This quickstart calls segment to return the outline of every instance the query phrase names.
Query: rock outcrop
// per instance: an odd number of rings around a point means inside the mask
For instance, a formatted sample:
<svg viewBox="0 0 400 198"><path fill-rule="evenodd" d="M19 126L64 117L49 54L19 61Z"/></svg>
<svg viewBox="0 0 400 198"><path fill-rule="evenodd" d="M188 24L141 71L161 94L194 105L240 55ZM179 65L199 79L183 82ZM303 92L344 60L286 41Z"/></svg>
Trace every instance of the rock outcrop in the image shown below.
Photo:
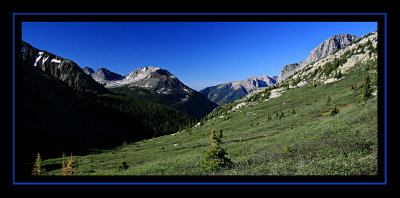
<svg viewBox="0 0 400 198"><path fill-rule="evenodd" d="M290 76L296 72L302 69L307 65L311 64L319 60L320 60L342 48L354 41L358 38L357 36L349 34L342 34L334 36L333 36L327 39L311 51L308 57L303 61L299 64L297 63L288 65L283 68L278 79L278 82L282 82L287 79L286 78Z"/></svg>

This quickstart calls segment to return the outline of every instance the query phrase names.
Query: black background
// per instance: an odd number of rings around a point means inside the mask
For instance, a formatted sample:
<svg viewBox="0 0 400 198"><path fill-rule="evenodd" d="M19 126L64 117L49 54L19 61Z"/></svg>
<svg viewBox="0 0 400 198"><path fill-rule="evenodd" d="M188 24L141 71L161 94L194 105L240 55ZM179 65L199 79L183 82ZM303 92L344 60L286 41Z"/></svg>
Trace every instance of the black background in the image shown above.
<svg viewBox="0 0 400 198"><path fill-rule="evenodd" d="M3 145L6 146L7 155L7 177L6 184L9 190L53 189L57 190L74 189L78 190L93 189L101 191L105 189L130 190L147 190L160 189L169 190L184 189L188 190L205 189L211 190L226 189L233 191L244 189L249 190L263 190L267 189L271 191L291 189L302 190L317 189L321 190L340 189L345 191L356 190L362 190L367 193L371 193L375 190L387 190L393 187L392 157L391 142L394 134L391 125L393 109L391 108L393 93L389 91L393 88L392 80L393 70L391 63L391 32L392 14L391 9L344 10L346 12L359 14L329 14L332 13L340 13L332 10L324 11L320 11L298 10L293 14L293 9L288 11L277 9L272 11L275 15L264 15L256 13L272 12L269 10L241 10L240 13L252 13L248 14L225 14L237 12L237 9L225 10L210 10L204 11L197 9L182 10L144 9L140 10L114 9L109 10L101 9L77 9L73 11L59 8L49 9L9 8L7 14L7 65L3 65L7 70L7 119L7 130ZM12 108L13 100L12 96L13 90L12 72L13 56L13 35L17 44L21 37L21 21L159 21L204 21L211 22L215 21L222 22L236 21L244 22L283 21L304 22L311 21L315 22L344 21L378 21L378 47L379 83L380 97L378 102L379 134L378 140L379 150L379 166L378 176L351 176L347 177L307 176L284 177L276 176L176 176L110 177L26 177L16 174L15 182L46 182L46 185L13 185L13 125ZM387 115L386 119L387 125L387 164L383 155L385 148L385 111L384 89L385 81L385 54L387 63L386 73L387 103ZM75 13L109 13L113 12L121 14L113 15L97 15L93 14L83 15L41 15L35 13L61 13ZM148 13L177 12L192 13L191 15L179 14L153 15ZM106 185L81 185L85 182L108 182ZM57 182L64 182L79 183L75 185L48 185ZM125 182L149 183L154 185L124 185ZM147 14L141 15L122 15L131 12L142 12ZM13 15L13 13L33 13L33 15ZM386 185L382 185L385 181L385 165L387 165ZM196 14L197 12L204 13L221 13L216 15L206 14ZM13 19L15 23L15 31L13 34ZM318 185L306 185L310 183L321 183ZM232 184L225 186L225 181ZM15 54L19 48L15 46ZM275 185L265 184L271 182ZM372 13L366 15L361 13ZM17 60L15 66L19 65ZM283 182L283 185L276 185ZM382 183L377 185L373 183ZM269 196L265 194L260 196Z"/></svg>

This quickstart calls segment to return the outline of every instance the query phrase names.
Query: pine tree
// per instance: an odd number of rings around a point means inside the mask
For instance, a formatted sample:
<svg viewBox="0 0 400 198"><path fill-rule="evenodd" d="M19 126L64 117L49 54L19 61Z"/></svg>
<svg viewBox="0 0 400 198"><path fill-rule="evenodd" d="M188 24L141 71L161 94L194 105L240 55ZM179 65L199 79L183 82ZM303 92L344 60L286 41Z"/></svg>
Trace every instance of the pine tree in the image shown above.
<svg viewBox="0 0 400 198"><path fill-rule="evenodd" d="M281 111L279 115L279 119L282 119L284 115L283 111Z"/></svg>
<svg viewBox="0 0 400 198"><path fill-rule="evenodd" d="M372 91L370 83L371 82L370 79L369 75L366 75L364 78L363 90L362 91L361 97L361 101L364 105L366 101L371 97Z"/></svg>
<svg viewBox="0 0 400 198"><path fill-rule="evenodd" d="M226 151L221 147L222 141L222 130L220 130L220 135L217 136L214 129L211 130L210 140L211 144L209 150L205 150L204 152L204 156L201 162L200 163L200 167L202 171L207 172L212 172L220 170L220 168L228 166L232 163L230 159L226 157Z"/></svg>
<svg viewBox="0 0 400 198"><path fill-rule="evenodd" d="M221 128L219 132L219 137L218 137L221 141L223 137L222 130Z"/></svg>
<svg viewBox="0 0 400 198"><path fill-rule="evenodd" d="M62 174L63 176L70 175L77 175L78 173L78 160L73 158L71 153L70 159L66 162L68 163L63 164Z"/></svg>
<svg viewBox="0 0 400 198"><path fill-rule="evenodd" d="M327 106L331 101L331 97L329 96L328 96L326 102Z"/></svg>
<svg viewBox="0 0 400 198"><path fill-rule="evenodd" d="M35 176L39 176L43 174L44 172L45 174L45 169L44 169L41 167L45 164L42 163L41 157L39 151L37 154L37 157L35 161L33 170L32 171L32 175Z"/></svg>
<svg viewBox="0 0 400 198"><path fill-rule="evenodd" d="M124 158L121 158L119 162L118 161L117 170L120 171L125 170L129 168L129 165Z"/></svg>
<svg viewBox="0 0 400 198"><path fill-rule="evenodd" d="M333 105L330 110L329 115L331 116L335 116L338 112L339 114L339 111L336 107L336 105Z"/></svg>

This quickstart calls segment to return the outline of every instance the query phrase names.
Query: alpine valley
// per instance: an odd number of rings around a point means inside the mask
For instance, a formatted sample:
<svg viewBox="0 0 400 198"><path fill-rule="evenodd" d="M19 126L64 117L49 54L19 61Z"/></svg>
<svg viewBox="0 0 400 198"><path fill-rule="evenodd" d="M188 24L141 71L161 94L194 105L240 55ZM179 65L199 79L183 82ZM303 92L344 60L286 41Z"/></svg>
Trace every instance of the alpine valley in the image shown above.
<svg viewBox="0 0 400 198"><path fill-rule="evenodd" d="M103 85L109 90L113 92L127 95L156 103L165 105L185 113L199 120L218 106L206 98L205 96L183 84L179 79L166 70L156 67L149 66L149 67L138 68L125 76L112 72L105 68L101 68L94 72L92 68L86 67L83 68L86 74L90 75L94 80Z"/></svg>
<svg viewBox="0 0 400 198"><path fill-rule="evenodd" d="M127 75L118 74L102 67L96 71L89 67L82 68L72 61L33 47L25 42L21 42L21 63L19 82L16 88L19 107L17 117L18 122L17 145L24 145L29 151L20 147L16 152L19 174L30 174L34 165L36 154L40 153L42 168L46 169L45 176L61 175L67 171L62 153L71 154L70 160L75 159L79 165L69 174L86 176L101 175L161 176L170 175L230 175L327 176L373 176L378 174L378 32L373 32L359 38L349 34L334 35L317 46L302 62L287 64L277 76L252 77L209 87L197 92L184 84L167 70L153 66L135 68Z"/></svg>

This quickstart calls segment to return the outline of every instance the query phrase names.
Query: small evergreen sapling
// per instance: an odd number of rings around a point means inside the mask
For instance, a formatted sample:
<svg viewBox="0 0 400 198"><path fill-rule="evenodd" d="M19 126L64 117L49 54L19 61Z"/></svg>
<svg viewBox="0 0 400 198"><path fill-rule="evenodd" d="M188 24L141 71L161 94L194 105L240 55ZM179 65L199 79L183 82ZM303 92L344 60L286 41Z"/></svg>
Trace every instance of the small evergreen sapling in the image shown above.
<svg viewBox="0 0 400 198"><path fill-rule="evenodd" d="M285 154L289 154L292 153L292 148L288 145L287 144L284 148L284 152Z"/></svg>
<svg viewBox="0 0 400 198"><path fill-rule="evenodd" d="M363 88L361 96L361 100L362 104L366 104L364 103L371 97L372 93L372 89L370 83L371 83L369 75L366 75L364 78L364 84L362 86Z"/></svg>
<svg viewBox="0 0 400 198"><path fill-rule="evenodd" d="M328 96L326 102L327 106L331 101L331 97L329 96Z"/></svg>
<svg viewBox="0 0 400 198"><path fill-rule="evenodd" d="M333 105L330 110L329 115L331 116L335 116L338 112L339 114L339 111L336 107L336 105Z"/></svg>
<svg viewBox="0 0 400 198"><path fill-rule="evenodd" d="M129 165L124 158L121 158L119 162L118 161L117 170L120 171L125 170L129 168Z"/></svg>
<svg viewBox="0 0 400 198"><path fill-rule="evenodd" d="M220 130L220 135L217 136L214 129L212 129L211 132L210 138L211 144L209 150L205 150L204 152L204 156L201 162L200 163L200 167L203 172L212 172L220 170L223 167L229 166L232 163L230 159L226 157L226 151L220 146L222 143L222 130Z"/></svg>
<svg viewBox="0 0 400 198"><path fill-rule="evenodd" d="M279 119L282 119L284 115L283 111L281 111L279 115Z"/></svg>
<svg viewBox="0 0 400 198"><path fill-rule="evenodd" d="M37 154L37 157L34 164L34 167L32 171L32 175L35 176L39 176L45 173L45 169L44 169L41 167L45 164L42 163L41 157L39 151Z"/></svg>
<svg viewBox="0 0 400 198"><path fill-rule="evenodd" d="M78 164L78 160L73 158L71 153L70 159L68 159L67 163L63 164L62 174L63 176L72 175L77 175L78 173L78 169L79 165ZM63 161L62 163L64 163L64 158Z"/></svg>

